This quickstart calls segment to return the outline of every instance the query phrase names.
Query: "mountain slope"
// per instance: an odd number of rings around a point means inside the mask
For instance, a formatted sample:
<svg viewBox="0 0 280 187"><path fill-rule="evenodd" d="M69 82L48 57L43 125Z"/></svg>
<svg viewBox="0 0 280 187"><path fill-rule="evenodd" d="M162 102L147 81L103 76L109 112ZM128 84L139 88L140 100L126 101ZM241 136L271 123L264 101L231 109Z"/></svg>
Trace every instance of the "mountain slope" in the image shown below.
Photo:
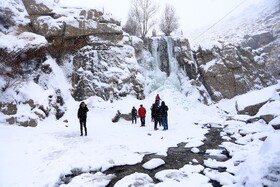
<svg viewBox="0 0 280 187"><path fill-rule="evenodd" d="M279 35L279 30L275 31L280 19L280 2L277 0L260 0L255 2L251 5L241 11L241 12L237 10L240 8L232 9L234 11L224 18L222 18L214 24L192 31L187 32L189 36L190 42L192 46L203 45L203 43L208 43L212 41L222 40L231 43L235 43L240 42L245 35L252 34L265 31L273 31L275 32L276 35Z"/></svg>
<svg viewBox="0 0 280 187"><path fill-rule="evenodd" d="M244 47L249 47L254 53L256 62L265 66L265 70L278 79L280 78L280 68L279 64L280 56L279 58L280 48L280 1L276 0L258 0L250 6L243 10L238 12L238 8L226 17L215 24L195 31L189 32L190 43L193 49L195 49L199 46L206 48L211 48L216 45L232 43Z"/></svg>

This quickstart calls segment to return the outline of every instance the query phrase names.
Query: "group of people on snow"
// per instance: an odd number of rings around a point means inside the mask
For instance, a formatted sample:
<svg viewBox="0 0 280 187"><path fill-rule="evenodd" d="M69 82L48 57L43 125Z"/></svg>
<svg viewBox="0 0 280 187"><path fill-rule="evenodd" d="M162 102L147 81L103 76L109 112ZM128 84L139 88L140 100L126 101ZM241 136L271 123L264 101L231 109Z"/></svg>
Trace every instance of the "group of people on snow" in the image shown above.
<svg viewBox="0 0 280 187"><path fill-rule="evenodd" d="M155 100L151 107L151 118L154 123L154 130L158 130L158 125L163 126L163 130L168 130L168 126L167 115L168 107L163 100L160 105L160 98L158 93L155 99ZM83 129L85 133L85 136L87 136L87 128L86 124L87 118L87 113L89 110L86 105L85 102L81 102L78 111L77 116L79 120L80 124L80 132L81 132L80 136L83 136ZM141 104L138 110L133 106L132 111L131 109L132 120L132 124L135 123L136 125L137 121L137 117L139 117L141 122L141 127L144 127L145 125L146 111L145 107Z"/></svg>
<svg viewBox="0 0 280 187"><path fill-rule="evenodd" d="M155 100L155 101L152 105L150 109L151 109L151 118L153 123L154 121L154 130L158 130L158 126L163 126L163 130L168 130L168 122L167 118L168 114L168 107L163 100L160 104L160 101L161 100L158 93ZM141 104L137 112L136 107L135 109L134 105L131 111L132 119L132 124L135 123L136 125L137 121L137 115L140 119L141 123L141 127L144 127L145 125L146 111L145 107Z"/></svg>

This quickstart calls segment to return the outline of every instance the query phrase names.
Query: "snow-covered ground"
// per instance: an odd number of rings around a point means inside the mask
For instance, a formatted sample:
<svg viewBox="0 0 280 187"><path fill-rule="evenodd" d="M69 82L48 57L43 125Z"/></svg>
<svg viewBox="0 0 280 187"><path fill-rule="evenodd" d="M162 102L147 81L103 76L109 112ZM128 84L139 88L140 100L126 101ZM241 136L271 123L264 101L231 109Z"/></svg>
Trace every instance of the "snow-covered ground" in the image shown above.
<svg viewBox="0 0 280 187"><path fill-rule="evenodd" d="M7 187L32 187L55 186L61 176L71 173L71 170L79 169L86 173L75 178L68 184L62 184L61 187L80 186L106 186L114 176L105 175L101 172L113 166L124 165L131 165L141 162L144 155L150 153L155 153L161 155L167 155L167 148L186 141L190 147L199 147L208 130L204 128L202 124L210 123L221 124L221 127L226 127L222 135L225 140L223 146L229 150L232 158L225 162L219 162L215 160L206 160L205 165L213 167L223 166L227 168L227 172L220 173L200 165L196 166L189 164L179 170L168 170L159 172L156 176L161 182L154 185L152 179L146 174L136 173L119 181L115 186L128 186L142 180L142 186L212 186L209 182L210 178L216 180L225 186L243 186L245 180L249 186L262 186L260 182L265 175L269 167L279 167L280 149L278 145L280 140L280 132L260 121L252 126L235 121L224 123L227 115L218 108L224 109L234 115L235 101L239 98L242 103L257 101L259 97L252 97L252 93L246 97L245 95L210 106L199 104L194 105L187 98L171 88L167 88L152 93L144 100L138 100L132 97L128 97L112 103L93 97L85 101L89 108L87 124L88 130L88 136L80 136L79 123L76 116L79 104L71 99L66 100L68 108L64 117L60 121L50 118L41 123L35 128L27 128L0 123L0 177L0 186ZM150 107L157 92L169 107L168 117L169 125L169 131L154 131L150 116ZM118 109L122 113L129 113L133 105L138 108L141 103L147 108L146 127L140 127L139 118L136 125L129 121L121 120L117 123L111 123ZM265 94L268 98L273 96L275 89L280 87L279 84L269 88L265 91L256 91L253 95L262 94L263 99ZM164 163L157 159L145 165L150 168ZM231 135L238 139L238 144L227 142L226 139L232 139ZM251 132L243 137L238 133L238 132ZM95 174L87 173L90 171L100 171ZM265 142L259 139L268 136ZM29 90L29 95L37 91ZM271 186L279 186L280 181ZM68 85L65 85L64 89L68 89ZM244 162L238 166L237 162ZM62 121L67 119L68 123ZM202 171L205 175L198 173Z"/></svg>

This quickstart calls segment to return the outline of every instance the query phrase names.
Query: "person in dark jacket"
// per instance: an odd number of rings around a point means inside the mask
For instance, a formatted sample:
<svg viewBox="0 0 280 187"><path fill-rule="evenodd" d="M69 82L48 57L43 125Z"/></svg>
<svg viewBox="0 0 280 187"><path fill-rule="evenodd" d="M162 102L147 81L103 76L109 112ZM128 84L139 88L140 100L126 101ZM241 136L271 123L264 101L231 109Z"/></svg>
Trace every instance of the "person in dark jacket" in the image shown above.
<svg viewBox="0 0 280 187"><path fill-rule="evenodd" d="M159 104L160 98L159 94L158 93L155 98L155 101L158 101Z"/></svg>
<svg viewBox="0 0 280 187"><path fill-rule="evenodd" d="M166 103L163 101L162 100L160 108L161 118L162 122L163 130L168 130L168 123L167 119L168 113L167 114L168 108L168 106L164 104Z"/></svg>
<svg viewBox="0 0 280 187"><path fill-rule="evenodd" d="M141 123L141 127L144 127L145 125L146 110L141 103L139 110L138 108L138 116L140 117Z"/></svg>
<svg viewBox="0 0 280 187"><path fill-rule="evenodd" d="M135 107L133 106L132 111L131 109L132 123L133 125L134 121L136 125L137 121L137 111Z"/></svg>
<svg viewBox="0 0 280 187"><path fill-rule="evenodd" d="M87 129L86 124L87 116L87 112L89 111L86 104L83 102L81 102L78 110L78 114L77 114L80 124L80 129L81 135L79 136L83 136L83 127L85 131L85 136L87 136Z"/></svg>
<svg viewBox="0 0 280 187"><path fill-rule="evenodd" d="M154 113L153 112L154 104L152 104L151 108L150 106L151 114L151 122L154 122Z"/></svg>
<svg viewBox="0 0 280 187"><path fill-rule="evenodd" d="M160 120L160 110L158 102L157 101L153 104L152 109L152 113L153 117L152 115L154 122L154 130L158 130L157 126Z"/></svg>

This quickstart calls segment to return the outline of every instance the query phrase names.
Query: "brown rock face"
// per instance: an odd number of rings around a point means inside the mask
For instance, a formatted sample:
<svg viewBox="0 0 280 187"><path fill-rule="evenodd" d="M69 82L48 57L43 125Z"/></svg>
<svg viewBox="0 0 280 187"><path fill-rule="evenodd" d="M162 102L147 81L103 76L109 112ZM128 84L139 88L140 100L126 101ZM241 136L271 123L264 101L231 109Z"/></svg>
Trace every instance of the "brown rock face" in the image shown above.
<svg viewBox="0 0 280 187"><path fill-rule="evenodd" d="M242 44L243 47L249 47L253 49L255 54L258 56L257 60L259 64L260 63L265 65L265 69L273 75L274 77L279 78L280 74L279 57L280 50L279 46L280 38L280 23L279 21L275 23L275 24L271 29L271 31L267 31L252 35L246 35Z"/></svg>
<svg viewBox="0 0 280 187"><path fill-rule="evenodd" d="M245 49L238 46L230 45L226 45L221 48L217 47L213 47L211 50L207 50L199 49L196 54L197 61L202 78L204 84L211 96L214 101L218 101L224 98L230 99L237 95L243 94L251 90L263 88L277 83L275 79L271 75L264 71L262 66L258 64L254 61L254 57L251 51Z"/></svg>

